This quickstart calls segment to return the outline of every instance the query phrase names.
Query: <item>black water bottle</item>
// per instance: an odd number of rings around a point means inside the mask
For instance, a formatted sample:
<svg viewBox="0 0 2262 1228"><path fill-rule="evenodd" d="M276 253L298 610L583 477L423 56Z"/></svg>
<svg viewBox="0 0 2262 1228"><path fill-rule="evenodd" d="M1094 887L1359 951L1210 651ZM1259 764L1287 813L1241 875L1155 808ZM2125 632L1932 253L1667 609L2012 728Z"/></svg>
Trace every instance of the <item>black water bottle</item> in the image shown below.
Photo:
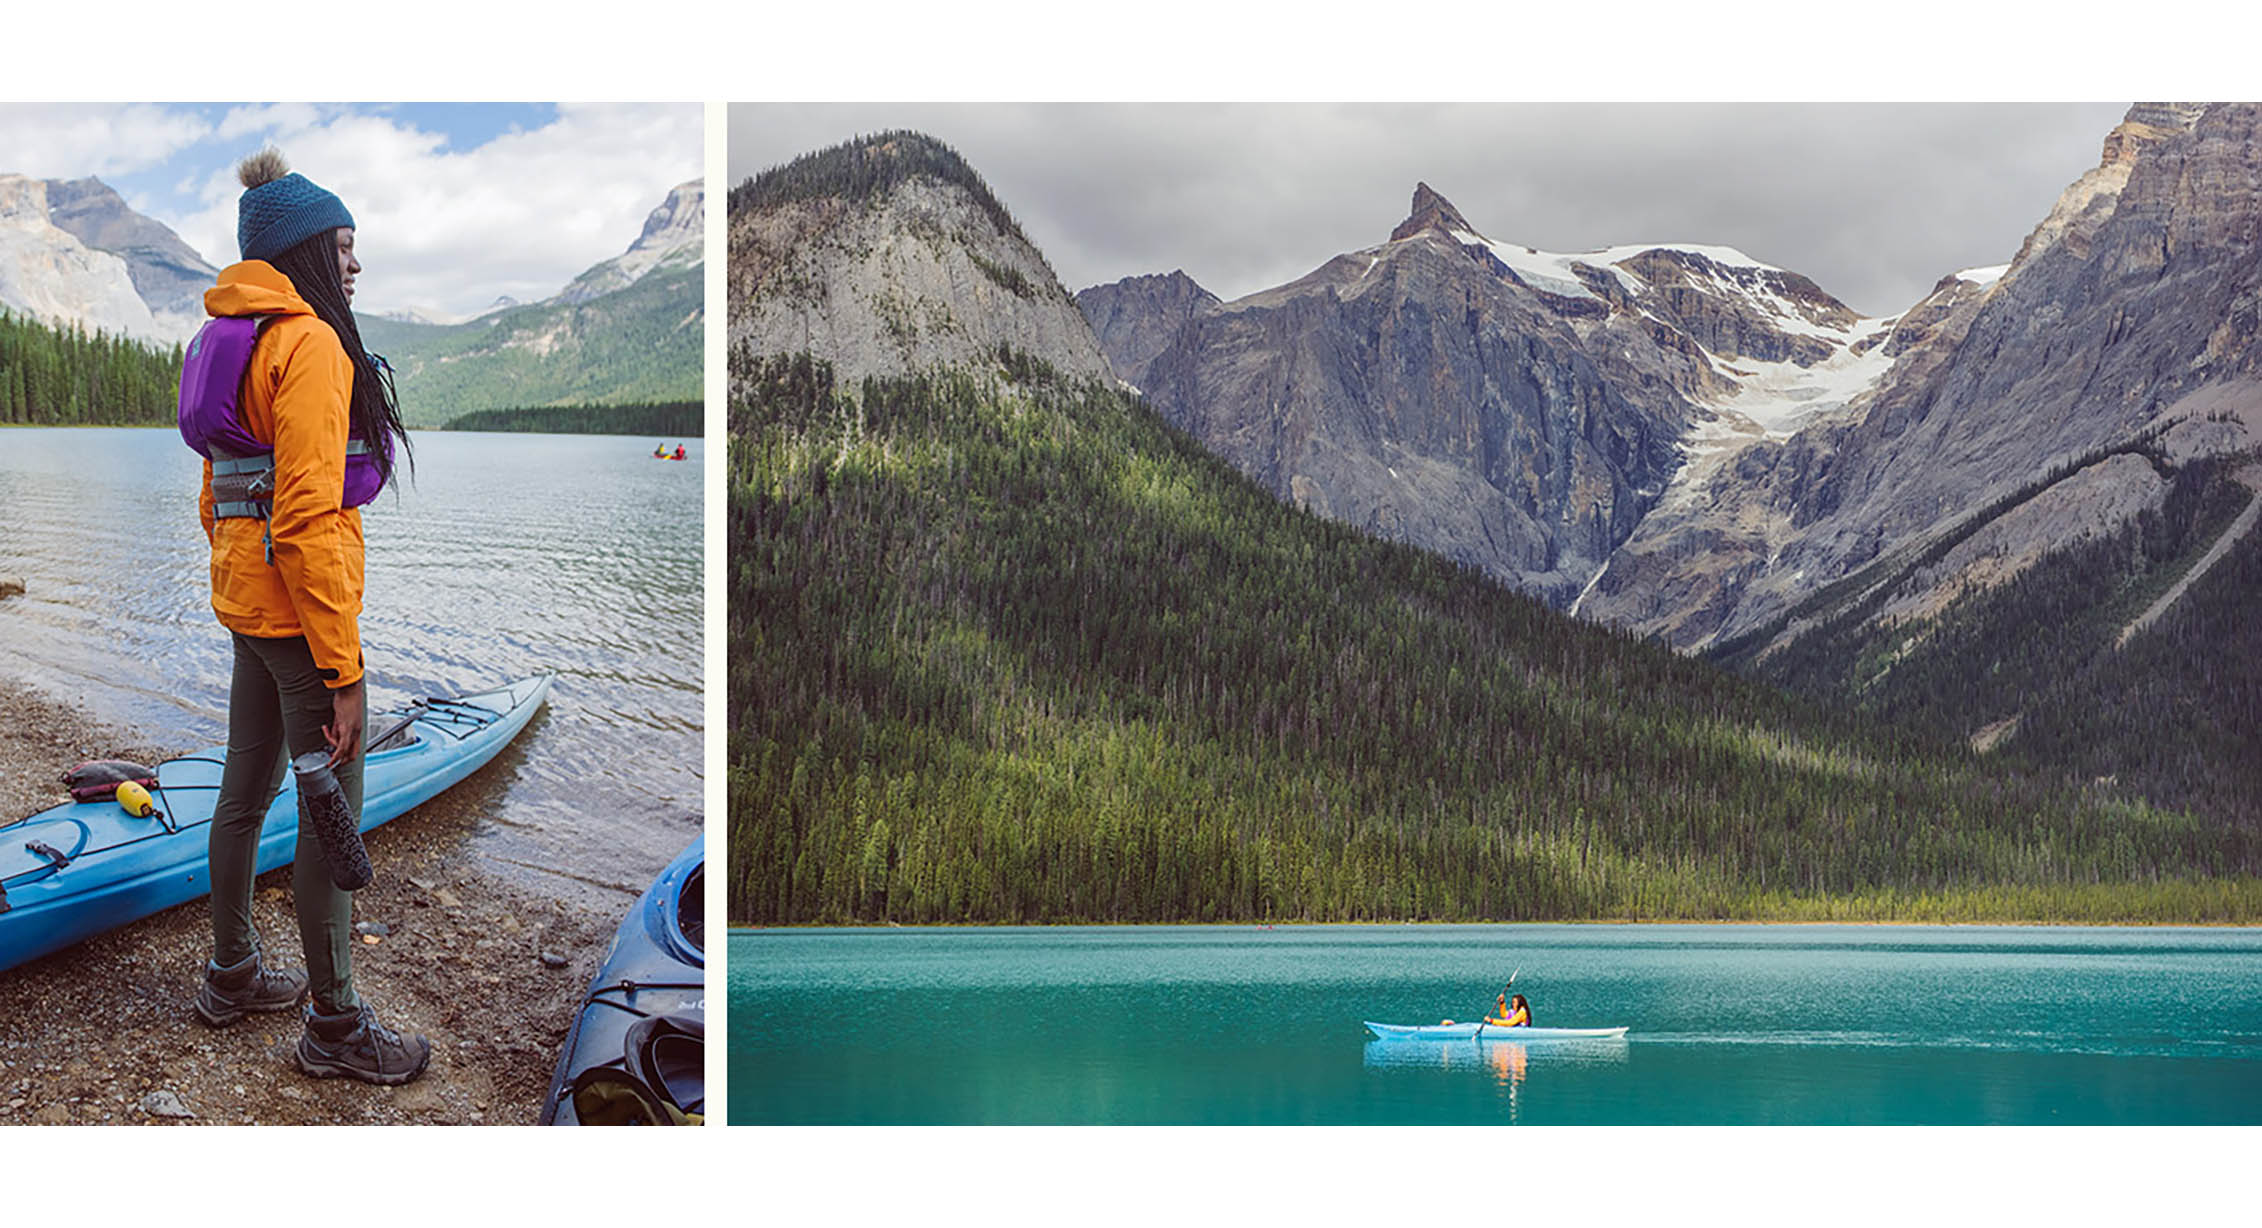
<svg viewBox="0 0 2262 1228"><path fill-rule="evenodd" d="M373 868L349 805L329 763L330 751L313 751L291 760L303 813L321 845L334 886L349 892L358 890L373 881Z"/></svg>

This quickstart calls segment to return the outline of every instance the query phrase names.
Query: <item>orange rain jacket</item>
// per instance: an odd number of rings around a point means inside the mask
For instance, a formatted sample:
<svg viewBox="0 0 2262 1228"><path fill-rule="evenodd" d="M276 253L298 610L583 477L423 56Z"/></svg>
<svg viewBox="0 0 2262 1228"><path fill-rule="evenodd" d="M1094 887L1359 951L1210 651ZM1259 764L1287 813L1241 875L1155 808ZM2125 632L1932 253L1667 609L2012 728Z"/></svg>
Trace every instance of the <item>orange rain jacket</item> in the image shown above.
<svg viewBox="0 0 2262 1228"><path fill-rule="evenodd" d="M251 435L274 448L275 486L271 523L247 517L215 520L210 461L205 463L199 513L211 547L212 606L220 622L234 632L261 638L304 636L329 688L344 688L363 677L358 625L364 594L364 541L359 508L342 508L353 367L334 331L297 295L288 277L262 260L229 265L204 297L209 316L271 315L251 355L240 412ZM268 563L262 534L272 532L273 564Z"/></svg>

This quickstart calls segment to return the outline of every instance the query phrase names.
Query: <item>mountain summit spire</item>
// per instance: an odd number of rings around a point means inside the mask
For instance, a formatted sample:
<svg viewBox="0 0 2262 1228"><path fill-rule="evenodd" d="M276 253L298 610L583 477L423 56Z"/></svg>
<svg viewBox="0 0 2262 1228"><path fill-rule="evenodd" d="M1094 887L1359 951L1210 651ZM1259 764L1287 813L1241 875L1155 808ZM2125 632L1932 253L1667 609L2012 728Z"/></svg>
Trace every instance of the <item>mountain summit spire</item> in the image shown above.
<svg viewBox="0 0 2262 1228"><path fill-rule="evenodd" d="M1409 216L1392 232L1391 240L1396 241L1411 237L1425 230L1434 229L1446 232L1458 230L1476 233L1474 228L1451 203L1424 182L1416 185Z"/></svg>

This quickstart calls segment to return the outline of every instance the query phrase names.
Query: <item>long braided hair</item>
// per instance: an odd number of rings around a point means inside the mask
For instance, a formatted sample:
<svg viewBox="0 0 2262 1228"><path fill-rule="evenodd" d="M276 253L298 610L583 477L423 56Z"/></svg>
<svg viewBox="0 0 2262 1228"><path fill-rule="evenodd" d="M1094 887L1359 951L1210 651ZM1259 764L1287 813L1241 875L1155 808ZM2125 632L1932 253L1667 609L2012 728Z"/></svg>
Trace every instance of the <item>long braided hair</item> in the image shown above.
<svg viewBox="0 0 2262 1228"><path fill-rule="evenodd" d="M352 434L368 442L383 485L390 482L393 471L392 450L384 445L386 434L397 438L401 455L409 458L413 474L413 458L408 435L401 418L390 369L365 350L345 291L337 254L337 230L325 228L269 259L269 263L286 275L300 296L336 334L353 365L353 382L349 414Z"/></svg>

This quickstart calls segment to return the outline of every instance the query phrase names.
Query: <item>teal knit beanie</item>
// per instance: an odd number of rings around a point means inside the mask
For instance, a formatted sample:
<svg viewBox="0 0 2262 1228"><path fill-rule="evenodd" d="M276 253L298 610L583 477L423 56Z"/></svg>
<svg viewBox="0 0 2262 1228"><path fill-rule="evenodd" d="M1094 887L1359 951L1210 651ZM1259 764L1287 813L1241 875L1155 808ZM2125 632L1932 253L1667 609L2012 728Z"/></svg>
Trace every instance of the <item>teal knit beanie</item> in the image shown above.
<svg viewBox="0 0 2262 1228"><path fill-rule="evenodd" d="M269 259L313 235L337 227L354 227L354 219L339 197L294 171L256 184L243 193L239 201L238 241L242 259Z"/></svg>

